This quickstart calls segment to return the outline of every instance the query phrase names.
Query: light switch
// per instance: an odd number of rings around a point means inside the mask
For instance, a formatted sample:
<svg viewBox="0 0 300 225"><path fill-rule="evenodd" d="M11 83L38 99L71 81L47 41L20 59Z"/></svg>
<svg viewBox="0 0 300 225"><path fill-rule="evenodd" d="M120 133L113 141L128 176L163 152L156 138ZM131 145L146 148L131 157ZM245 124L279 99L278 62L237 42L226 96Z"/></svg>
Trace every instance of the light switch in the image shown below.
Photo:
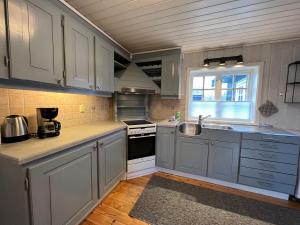
<svg viewBox="0 0 300 225"><path fill-rule="evenodd" d="M85 106L84 105L80 105L79 107L79 111L80 113L84 113L85 111Z"/></svg>

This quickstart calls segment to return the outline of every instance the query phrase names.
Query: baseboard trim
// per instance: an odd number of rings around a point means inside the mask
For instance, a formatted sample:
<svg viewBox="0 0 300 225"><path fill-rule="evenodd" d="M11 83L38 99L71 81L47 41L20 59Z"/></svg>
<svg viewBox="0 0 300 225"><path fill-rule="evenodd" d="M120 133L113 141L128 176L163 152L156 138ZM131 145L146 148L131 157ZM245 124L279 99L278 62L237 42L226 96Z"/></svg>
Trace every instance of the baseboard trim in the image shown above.
<svg viewBox="0 0 300 225"><path fill-rule="evenodd" d="M159 167L156 167L157 171L162 172L168 173L174 175L185 177L193 179L207 182L231 188L233 188L241 190L255 193L280 199L287 200L289 199L289 195L287 194L271 191L257 188L239 184L235 183L225 182L227 181L222 181L206 177L195 175L190 174L173 170L163 168Z"/></svg>

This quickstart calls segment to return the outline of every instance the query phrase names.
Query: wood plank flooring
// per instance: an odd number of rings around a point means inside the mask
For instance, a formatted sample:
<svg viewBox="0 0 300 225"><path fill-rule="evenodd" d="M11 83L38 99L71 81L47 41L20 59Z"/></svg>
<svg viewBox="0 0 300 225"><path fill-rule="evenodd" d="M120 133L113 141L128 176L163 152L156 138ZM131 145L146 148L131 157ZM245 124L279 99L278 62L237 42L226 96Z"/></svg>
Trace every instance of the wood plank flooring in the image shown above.
<svg viewBox="0 0 300 225"><path fill-rule="evenodd" d="M97 207L80 225L145 225L148 224L144 222L131 217L128 215L130 211L133 207L135 203L138 199L152 175L149 175L121 182L113 189L113 190ZM180 182L187 183L202 187L246 197L270 203L300 210L300 203L291 202L248 192L213 184L206 182L196 180L159 172L154 175L160 176Z"/></svg>

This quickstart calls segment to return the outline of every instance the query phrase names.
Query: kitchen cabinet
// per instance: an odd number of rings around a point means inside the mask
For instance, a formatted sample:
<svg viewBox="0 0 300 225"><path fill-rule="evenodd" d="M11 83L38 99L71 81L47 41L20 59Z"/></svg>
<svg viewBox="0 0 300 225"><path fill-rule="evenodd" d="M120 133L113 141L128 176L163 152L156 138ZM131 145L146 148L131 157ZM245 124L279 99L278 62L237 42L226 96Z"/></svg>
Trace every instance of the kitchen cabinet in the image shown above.
<svg viewBox="0 0 300 225"><path fill-rule="evenodd" d="M55 84L62 84L63 78L63 46L61 20L61 11L49 1L31 0L8 0L9 20L9 36L11 57L10 61L11 65L11 77L24 80L39 81L39 82Z"/></svg>
<svg viewBox="0 0 300 225"><path fill-rule="evenodd" d="M174 127L157 127L156 148L156 166L157 166L168 169L174 169L175 151L175 132L176 128Z"/></svg>
<svg viewBox="0 0 300 225"><path fill-rule="evenodd" d="M98 172L99 180L98 197L101 198L109 191L110 191L112 187L120 181L125 174L126 170L126 131L122 131L117 133L110 135L108 137L98 140L98 165L99 163Z"/></svg>
<svg viewBox="0 0 300 225"><path fill-rule="evenodd" d="M97 91L114 92L114 51L113 47L108 44L98 37L95 37L95 75L96 89Z"/></svg>
<svg viewBox="0 0 300 225"><path fill-rule="evenodd" d="M82 88L87 89L94 89L94 36L93 32L89 29L82 23L76 19L69 16L65 16L64 19L65 54L66 72L66 82L67 86Z"/></svg>
<svg viewBox="0 0 300 225"><path fill-rule="evenodd" d="M8 64L7 57L6 34L5 19L4 4L4 0L1 0L0 3L0 59L3 59L0 64L0 78L8 78Z"/></svg>
<svg viewBox="0 0 300 225"><path fill-rule="evenodd" d="M175 170L188 173L202 176L206 176L207 174L207 164L208 158L209 144L208 140L204 140L185 136L179 136L179 137L176 148L176 161Z"/></svg>
<svg viewBox="0 0 300 225"><path fill-rule="evenodd" d="M180 96L180 86L181 66L181 56L180 54L178 55L174 55L164 56L162 60L162 64L161 85L161 95L165 97L174 97L176 98Z"/></svg>
<svg viewBox="0 0 300 225"><path fill-rule="evenodd" d="M298 161L299 157L300 141L299 137L293 137L277 135L251 134L243 134L242 139L242 144L240 164L240 173L238 182L245 185L252 186L264 189L290 194L294 194L296 184L298 169Z"/></svg>
<svg viewBox="0 0 300 225"><path fill-rule="evenodd" d="M240 151L240 147L239 143L232 143L217 141L211 141L209 146L208 169L208 177L212 178L237 183L238 171Z"/></svg>
<svg viewBox="0 0 300 225"><path fill-rule="evenodd" d="M90 144L85 144L76 148L69 152L45 161L33 166L29 167L28 171L29 171L30 194L32 218L32 225L38 225L42 224L46 225L77 224L80 219L93 207L94 207L97 201L97 154L95 142Z"/></svg>

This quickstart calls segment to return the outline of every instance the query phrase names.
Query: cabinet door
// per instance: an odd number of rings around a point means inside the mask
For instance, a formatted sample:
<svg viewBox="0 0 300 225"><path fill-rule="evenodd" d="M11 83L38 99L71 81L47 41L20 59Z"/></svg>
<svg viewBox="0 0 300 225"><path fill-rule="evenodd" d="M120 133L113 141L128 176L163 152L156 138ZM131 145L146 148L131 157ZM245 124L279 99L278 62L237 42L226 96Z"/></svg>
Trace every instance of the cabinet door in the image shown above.
<svg viewBox="0 0 300 225"><path fill-rule="evenodd" d="M174 169L174 163L175 157L174 159L175 151L175 128L158 127L157 129L156 148L156 164L157 166L169 169Z"/></svg>
<svg viewBox="0 0 300 225"><path fill-rule="evenodd" d="M194 138L184 137L180 137L176 148L176 164L175 169L184 172L202 176L206 176L207 174L208 147L208 141Z"/></svg>
<svg viewBox="0 0 300 225"><path fill-rule="evenodd" d="M181 60L180 55L174 55L170 56L167 56L163 57L162 64L161 91L161 95L168 97L168 96L172 97L173 96L175 97L180 95L180 72L181 74L180 66L180 62Z"/></svg>
<svg viewBox="0 0 300 225"><path fill-rule="evenodd" d="M0 61L0 78L8 78L7 52L6 33L5 21L4 4L4 0L0 0L0 59L3 59L1 60Z"/></svg>
<svg viewBox="0 0 300 225"><path fill-rule="evenodd" d="M100 177L99 178L99 198L103 197L122 177L126 171L126 135L125 131L110 135L106 138L99 140L98 144L99 148L98 160L99 162L99 169L98 173Z"/></svg>
<svg viewBox="0 0 300 225"><path fill-rule="evenodd" d="M95 70L96 78L95 76L96 82L96 90L110 92L114 92L114 51L112 47L107 43L106 43L102 40L96 36L95 41Z"/></svg>
<svg viewBox="0 0 300 225"><path fill-rule="evenodd" d="M238 167L240 151L240 147L238 143L233 143L213 141L210 144L209 149L208 172L208 177L222 180L230 182L237 182L238 171Z"/></svg>
<svg viewBox="0 0 300 225"><path fill-rule="evenodd" d="M89 89L94 89L94 46L93 42L94 38L92 31L87 28L77 20L73 18L66 16L64 20L65 47L66 75L66 82L68 86Z"/></svg>
<svg viewBox="0 0 300 225"><path fill-rule="evenodd" d="M25 0L8 0L9 14L10 42L11 46L11 77L20 79L36 81L55 84L61 84L63 77L63 53L61 19L61 11L49 2L51 1Z"/></svg>
<svg viewBox="0 0 300 225"><path fill-rule="evenodd" d="M96 204L97 198L97 152L95 147L95 143L79 147L70 152L54 158L37 165L29 168L30 184L30 192L32 212L32 221L33 225L48 225L77 224L80 219Z"/></svg>

